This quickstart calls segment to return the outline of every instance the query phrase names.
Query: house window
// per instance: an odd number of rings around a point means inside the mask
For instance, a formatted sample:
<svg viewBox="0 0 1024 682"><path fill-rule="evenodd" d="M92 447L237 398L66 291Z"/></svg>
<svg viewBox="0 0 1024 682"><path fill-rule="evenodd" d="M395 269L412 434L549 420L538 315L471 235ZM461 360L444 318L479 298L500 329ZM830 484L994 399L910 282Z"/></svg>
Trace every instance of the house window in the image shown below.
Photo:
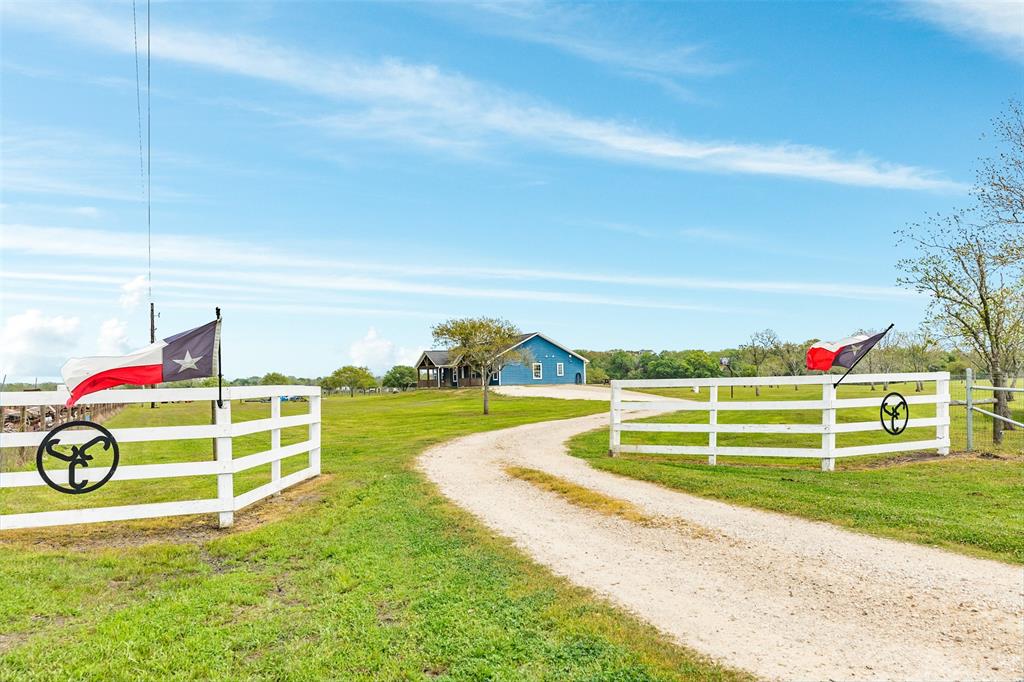
<svg viewBox="0 0 1024 682"><path fill-rule="evenodd" d="M543 375L542 364L538 362L532 363L533 380L543 380Z"/></svg>
<svg viewBox="0 0 1024 682"><path fill-rule="evenodd" d="M556 364L556 376L561 377L563 377L565 372L564 371L564 363L560 362Z"/></svg>

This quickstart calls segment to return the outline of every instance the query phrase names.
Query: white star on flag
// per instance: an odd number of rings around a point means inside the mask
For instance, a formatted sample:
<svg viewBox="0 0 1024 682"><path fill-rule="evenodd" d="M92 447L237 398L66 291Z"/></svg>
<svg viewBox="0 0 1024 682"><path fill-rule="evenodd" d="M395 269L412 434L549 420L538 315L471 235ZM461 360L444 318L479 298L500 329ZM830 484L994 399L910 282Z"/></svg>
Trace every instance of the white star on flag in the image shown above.
<svg viewBox="0 0 1024 682"><path fill-rule="evenodd" d="M199 356L195 358L191 358L190 352L186 350L185 356L182 360L172 358L172 361L180 365L179 373L188 369L198 370L196 363L204 356Z"/></svg>

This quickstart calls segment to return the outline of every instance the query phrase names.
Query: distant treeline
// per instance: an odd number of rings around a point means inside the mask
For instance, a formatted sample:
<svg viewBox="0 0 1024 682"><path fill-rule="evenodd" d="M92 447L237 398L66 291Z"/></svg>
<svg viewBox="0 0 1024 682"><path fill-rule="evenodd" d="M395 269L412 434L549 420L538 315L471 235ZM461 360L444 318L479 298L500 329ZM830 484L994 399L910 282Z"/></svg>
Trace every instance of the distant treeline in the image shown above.
<svg viewBox="0 0 1024 682"><path fill-rule="evenodd" d="M587 373L588 383L603 383L611 379L701 378L724 376L787 376L808 374L805 364L806 350L819 339L796 342L782 341L774 331L767 329L752 335L749 341L737 347L713 351L695 350L665 351L616 349L605 351L578 349L579 353L590 360ZM946 371L960 375L967 367L980 366L967 353L943 347L923 334L890 333L858 364L855 373L868 373ZM869 330L861 330L866 334L875 333Z"/></svg>

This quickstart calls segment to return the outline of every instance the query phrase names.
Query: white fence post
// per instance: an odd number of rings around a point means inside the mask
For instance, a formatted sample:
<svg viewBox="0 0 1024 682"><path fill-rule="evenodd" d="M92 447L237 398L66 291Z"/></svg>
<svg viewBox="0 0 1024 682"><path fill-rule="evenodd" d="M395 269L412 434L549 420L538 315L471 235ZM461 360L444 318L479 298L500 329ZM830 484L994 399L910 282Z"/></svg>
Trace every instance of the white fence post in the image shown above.
<svg viewBox="0 0 1024 682"><path fill-rule="evenodd" d="M950 402L950 385L949 376L947 373L945 379L941 378L936 381L936 392L938 401L936 404L936 416L939 422L936 427L936 440L943 442L937 450L939 455L948 455L950 450L949 408Z"/></svg>
<svg viewBox="0 0 1024 682"><path fill-rule="evenodd" d="M281 414L281 396L271 396L271 417L276 424L280 420ZM281 444L281 430L279 427L271 429L271 436L270 447L272 451L280 450ZM275 482L281 478L281 459L274 459L271 463L271 480Z"/></svg>
<svg viewBox="0 0 1024 682"><path fill-rule="evenodd" d="M309 410L314 420L308 426L308 438L314 444L309 451L309 466L318 476L321 471L321 396L317 395L309 397Z"/></svg>
<svg viewBox="0 0 1024 682"><path fill-rule="evenodd" d="M217 462L221 471L217 476L217 484L219 507L219 528L229 527L233 524L234 510L234 495L232 462L233 458L232 449L233 440L230 431L232 421L231 414L231 399L223 401L223 407L215 408L215 424L224 428L229 434L225 436L218 436L216 450Z"/></svg>
<svg viewBox="0 0 1024 682"><path fill-rule="evenodd" d="M822 412L822 423L824 430L821 439L822 456L821 463L821 470L827 472L835 471L835 459L833 455L836 448L836 437L834 429L836 422L836 410L835 406L836 394L836 389L830 377L824 376L825 381L822 385L823 389L822 398L825 403Z"/></svg>
<svg viewBox="0 0 1024 682"><path fill-rule="evenodd" d="M709 415L709 424L714 427L718 422L718 411L714 405L718 400L718 386L716 382L709 385L709 400L712 406ZM711 453L708 457L708 465L716 465L717 461L717 432L713 430L709 432L709 446Z"/></svg>
<svg viewBox="0 0 1024 682"><path fill-rule="evenodd" d="M621 390L614 380L611 385L610 420L610 426L609 455L613 457L617 456L620 452L621 438L621 434L618 427L621 422Z"/></svg>

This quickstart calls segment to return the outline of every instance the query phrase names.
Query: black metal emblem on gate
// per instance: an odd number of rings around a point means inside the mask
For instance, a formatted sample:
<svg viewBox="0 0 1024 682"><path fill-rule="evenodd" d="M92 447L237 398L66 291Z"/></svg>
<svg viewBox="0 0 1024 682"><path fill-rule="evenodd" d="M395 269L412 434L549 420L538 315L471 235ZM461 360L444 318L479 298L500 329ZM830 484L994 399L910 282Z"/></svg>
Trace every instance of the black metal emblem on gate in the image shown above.
<svg viewBox="0 0 1024 682"><path fill-rule="evenodd" d="M885 431L894 436L902 433L907 426L909 418L909 407L905 398L900 394L896 392L891 392L885 396L880 406L880 420Z"/></svg>
<svg viewBox="0 0 1024 682"><path fill-rule="evenodd" d="M61 425L50 431L39 445L36 458L36 469L47 485L57 491L68 494L81 494L91 492L103 486L113 475L119 463L119 448L112 434L104 427L90 421L73 421ZM60 446L61 440L54 436L71 427L86 427L100 434L79 445ZM44 466L47 457L52 457L62 462L67 468L67 483L63 484L52 479ZM104 464L109 459L108 471L99 481L91 482L85 477L89 474L82 469L87 468L96 455L101 456Z"/></svg>

